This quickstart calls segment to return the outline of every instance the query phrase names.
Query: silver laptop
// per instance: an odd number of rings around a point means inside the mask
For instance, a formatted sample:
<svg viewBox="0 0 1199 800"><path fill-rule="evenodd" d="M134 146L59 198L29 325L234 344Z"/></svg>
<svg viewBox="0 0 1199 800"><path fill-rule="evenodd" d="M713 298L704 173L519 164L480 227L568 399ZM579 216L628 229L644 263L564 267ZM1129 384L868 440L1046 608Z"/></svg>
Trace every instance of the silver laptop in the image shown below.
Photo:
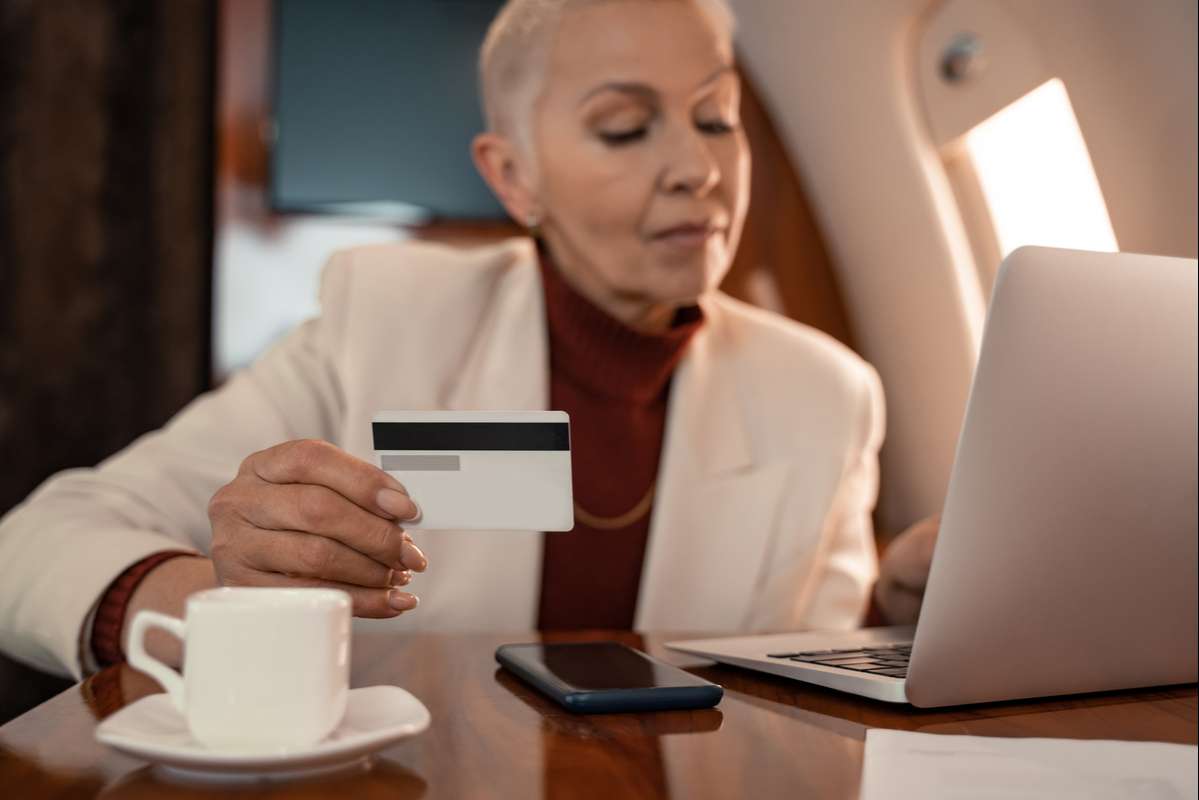
<svg viewBox="0 0 1199 800"><path fill-rule="evenodd" d="M1197 526L1197 329L1197 265L1195 260L1124 254L1105 254L1029 247L1012 252L997 278L952 475L919 624L916 628L877 628L845 633L806 633L670 642L673 649L873 698L927 707L1196 682L1199 645Z"/></svg>

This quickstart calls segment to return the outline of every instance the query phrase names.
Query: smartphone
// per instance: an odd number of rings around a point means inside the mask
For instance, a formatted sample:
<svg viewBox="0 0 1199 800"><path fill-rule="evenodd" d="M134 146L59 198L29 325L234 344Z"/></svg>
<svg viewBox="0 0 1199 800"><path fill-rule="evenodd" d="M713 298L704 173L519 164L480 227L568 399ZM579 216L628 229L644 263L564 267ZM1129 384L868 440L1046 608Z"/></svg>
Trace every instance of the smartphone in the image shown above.
<svg viewBox="0 0 1199 800"><path fill-rule="evenodd" d="M581 643L543 644L537 643L501 645L496 652L496 660L504 667L573 713L597 713L708 708L720 703L724 688L616 642L588 642Z"/></svg>

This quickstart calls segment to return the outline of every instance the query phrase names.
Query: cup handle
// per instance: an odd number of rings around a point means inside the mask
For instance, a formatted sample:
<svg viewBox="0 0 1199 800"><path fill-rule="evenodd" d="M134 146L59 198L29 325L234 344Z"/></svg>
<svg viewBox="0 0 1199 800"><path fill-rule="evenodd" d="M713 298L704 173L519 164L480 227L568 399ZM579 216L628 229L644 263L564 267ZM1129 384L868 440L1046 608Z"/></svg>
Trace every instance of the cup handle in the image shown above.
<svg viewBox="0 0 1199 800"><path fill-rule="evenodd" d="M154 627L161 628L181 639L185 639L185 624L184 620L150 610L141 610L134 618L129 641L130 651L128 660L131 666L150 675L164 687L174 705L180 713L186 713L183 678L178 672L148 654L144 645L144 638L147 630Z"/></svg>

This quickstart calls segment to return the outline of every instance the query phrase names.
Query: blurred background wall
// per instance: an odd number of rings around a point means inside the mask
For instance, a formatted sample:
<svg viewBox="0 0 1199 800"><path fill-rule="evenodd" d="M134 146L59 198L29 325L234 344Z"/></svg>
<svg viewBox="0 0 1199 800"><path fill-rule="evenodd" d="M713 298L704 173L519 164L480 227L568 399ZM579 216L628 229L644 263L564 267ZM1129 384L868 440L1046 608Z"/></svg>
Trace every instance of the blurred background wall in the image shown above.
<svg viewBox="0 0 1199 800"><path fill-rule="evenodd" d="M0 514L22 499L49 474L68 467L92 465L163 422L208 384L210 358L214 47L215 6L205 0L1 0L0 5L0 464ZM6 664L0 653L0 722L62 683Z"/></svg>
<svg viewBox="0 0 1199 800"><path fill-rule="evenodd" d="M54 0L4 0L0 6L0 425L5 480L0 483L0 511L23 499L48 473L67 467L94 464L145 431L159 425L207 385L210 339L210 289L214 7L203 0Z"/></svg>

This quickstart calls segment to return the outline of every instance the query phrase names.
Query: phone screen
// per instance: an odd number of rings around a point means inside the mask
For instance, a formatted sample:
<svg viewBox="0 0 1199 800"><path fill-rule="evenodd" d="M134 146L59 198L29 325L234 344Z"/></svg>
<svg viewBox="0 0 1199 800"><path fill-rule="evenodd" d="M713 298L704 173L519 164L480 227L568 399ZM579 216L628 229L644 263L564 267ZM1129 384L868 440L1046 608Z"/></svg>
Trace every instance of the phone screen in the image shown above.
<svg viewBox="0 0 1199 800"><path fill-rule="evenodd" d="M558 680L578 690L632 689L689 686L711 686L708 682L670 665L658 662L635 650L616 643L581 643L573 644L525 645L521 647L520 657L527 660Z"/></svg>

